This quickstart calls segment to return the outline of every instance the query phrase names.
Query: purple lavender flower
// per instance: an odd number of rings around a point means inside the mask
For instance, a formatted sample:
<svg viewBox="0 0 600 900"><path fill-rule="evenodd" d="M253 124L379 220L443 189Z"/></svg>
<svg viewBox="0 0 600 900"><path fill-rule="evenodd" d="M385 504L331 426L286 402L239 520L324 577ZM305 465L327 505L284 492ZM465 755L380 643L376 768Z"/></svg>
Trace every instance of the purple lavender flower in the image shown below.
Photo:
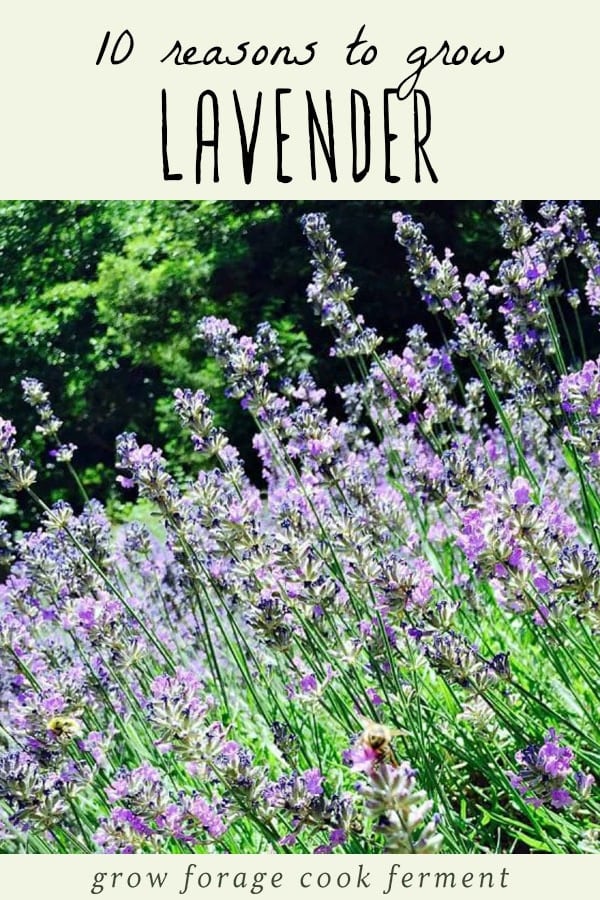
<svg viewBox="0 0 600 900"><path fill-rule="evenodd" d="M11 490L18 491L25 490L35 483L37 476L35 469L26 461L23 451L16 446L16 430L11 421L0 418L0 484Z"/></svg>
<svg viewBox="0 0 600 900"><path fill-rule="evenodd" d="M571 806L574 802L573 791L563 787L567 781L573 781L576 789L588 794L594 780L591 776L587 777L580 773L575 777L571 766L574 759L574 751L568 746L560 743L560 736L550 727L542 745L532 744L516 753L515 758L519 766L519 771L508 773L511 785L522 795L527 803L537 808L546 805L558 810Z"/></svg>

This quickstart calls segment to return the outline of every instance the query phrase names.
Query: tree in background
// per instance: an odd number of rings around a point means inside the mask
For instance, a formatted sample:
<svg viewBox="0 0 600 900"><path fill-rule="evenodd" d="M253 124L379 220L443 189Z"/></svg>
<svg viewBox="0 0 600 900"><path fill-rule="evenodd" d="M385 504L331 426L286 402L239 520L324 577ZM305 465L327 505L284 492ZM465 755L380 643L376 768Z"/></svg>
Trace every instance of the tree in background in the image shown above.
<svg viewBox="0 0 600 900"><path fill-rule="evenodd" d="M33 433L30 449L38 461L49 453L35 429L34 413L22 400L20 382L26 375L40 379L49 390L58 416L64 421L63 438L78 445L77 463L88 491L106 500L113 489L114 436L126 429L139 433L140 441L161 444L175 466L187 471L191 464L191 449L181 445L170 399L175 386L207 389L221 421L248 460L249 471L259 477L250 446L251 424L222 397L221 375L194 339L195 322L204 315L225 315L244 330L251 330L265 318L276 326L286 353L286 373L311 366L320 383L332 387L346 372L326 354L327 339L313 319L304 297L311 266L298 221L302 213L317 209L326 212L340 245L347 250L355 283L360 287L355 306L392 343L401 343L406 327L424 319L393 236L391 214L399 207L419 217L436 248L451 247L462 270L478 271L498 255L500 244L490 202L427 202L349 201L345 202L191 201L56 201L0 202L0 414L12 417L23 435ZM44 490L51 501L66 495L51 470ZM77 502L75 493L65 498Z"/></svg>

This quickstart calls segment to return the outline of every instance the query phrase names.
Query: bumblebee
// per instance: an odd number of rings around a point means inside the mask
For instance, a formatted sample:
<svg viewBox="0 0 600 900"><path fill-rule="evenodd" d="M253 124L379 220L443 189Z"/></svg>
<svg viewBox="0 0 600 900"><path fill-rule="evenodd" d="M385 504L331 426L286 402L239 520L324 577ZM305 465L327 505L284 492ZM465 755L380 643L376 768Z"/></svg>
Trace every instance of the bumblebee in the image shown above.
<svg viewBox="0 0 600 900"><path fill-rule="evenodd" d="M52 717L48 722L46 728L58 739L65 742L70 741L80 736L82 732L82 726L80 721L73 717L57 715Z"/></svg>
<svg viewBox="0 0 600 900"><path fill-rule="evenodd" d="M401 733L398 729L394 729L381 723L366 718L361 721L363 721L364 729L359 739L360 743L365 747L376 752L379 762L383 762L391 765L397 767L398 763L394 755L391 745L393 738Z"/></svg>

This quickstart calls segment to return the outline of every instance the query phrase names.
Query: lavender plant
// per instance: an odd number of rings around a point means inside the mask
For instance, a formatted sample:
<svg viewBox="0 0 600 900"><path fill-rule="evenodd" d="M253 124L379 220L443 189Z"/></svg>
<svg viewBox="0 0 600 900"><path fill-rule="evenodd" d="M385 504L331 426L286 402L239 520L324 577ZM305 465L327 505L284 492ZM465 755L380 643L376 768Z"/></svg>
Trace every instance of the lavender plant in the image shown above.
<svg viewBox="0 0 600 900"><path fill-rule="evenodd" d="M332 354L347 361L349 381L337 389L344 416L332 416L330 400L308 372L282 380L277 332L265 323L250 337L225 319L205 318L196 333L226 374L229 393L256 425L254 447L263 467L263 488L249 481L241 457L212 417L207 395L181 387L173 405L198 456L198 472L192 481L174 477L162 452L125 433L117 439L118 480L153 508L152 528L137 521L116 527L79 481L83 508L44 504L36 474L9 420L0 420L0 475L3 491L26 495L39 507L39 528L27 534L0 534L12 564L0 591L0 841L8 852L312 852L317 853L598 852L600 729L597 705L600 683L599 362L585 359L580 313L599 314L600 253L579 204L542 204L537 222L528 221L519 202L495 206L507 256L494 273L460 275L449 251L438 258L418 222L398 213L395 233L423 301L441 325L441 344L415 325L398 353L353 310L355 287L325 218L315 213L302 220L314 267L307 300L332 335ZM22 390L67 477L76 477L76 448L59 437L60 425L43 384L26 377Z"/></svg>

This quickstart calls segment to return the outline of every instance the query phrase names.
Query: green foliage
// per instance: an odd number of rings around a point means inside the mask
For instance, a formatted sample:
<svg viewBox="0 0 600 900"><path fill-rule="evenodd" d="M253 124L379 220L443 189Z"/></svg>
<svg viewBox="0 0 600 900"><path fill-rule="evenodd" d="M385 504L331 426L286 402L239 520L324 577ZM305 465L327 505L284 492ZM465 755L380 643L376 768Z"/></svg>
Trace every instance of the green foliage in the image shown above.
<svg viewBox="0 0 600 900"><path fill-rule="evenodd" d="M222 379L194 339L194 323L204 315L226 316L246 332L267 318L277 327L287 357L286 374L311 366L322 383L333 385L340 375L339 363L326 355L326 336L319 331L304 298L310 267L297 219L310 209L324 209L352 261L352 273L361 288L356 305L379 330L400 340L406 327L419 316L413 290L395 246L390 219L398 204L383 201L313 202L222 201L0 202L0 386L0 413L12 417L24 437L35 430L34 413L21 402L20 380L27 375L40 379L49 390L58 415L64 420L63 438L79 445L78 467L95 494L107 500L112 490L114 437L123 430L135 430L142 441L162 443L182 474L191 466L191 447L181 449L170 401L174 387L202 387L211 394L218 418L247 457L251 474L258 476L250 449L250 422L222 397ZM409 203L402 206L418 213L437 246L452 245L463 268L478 269L478 260L493 258L497 237L485 203ZM51 501L66 494L51 469L44 490ZM38 464L48 449L32 439L30 449Z"/></svg>

